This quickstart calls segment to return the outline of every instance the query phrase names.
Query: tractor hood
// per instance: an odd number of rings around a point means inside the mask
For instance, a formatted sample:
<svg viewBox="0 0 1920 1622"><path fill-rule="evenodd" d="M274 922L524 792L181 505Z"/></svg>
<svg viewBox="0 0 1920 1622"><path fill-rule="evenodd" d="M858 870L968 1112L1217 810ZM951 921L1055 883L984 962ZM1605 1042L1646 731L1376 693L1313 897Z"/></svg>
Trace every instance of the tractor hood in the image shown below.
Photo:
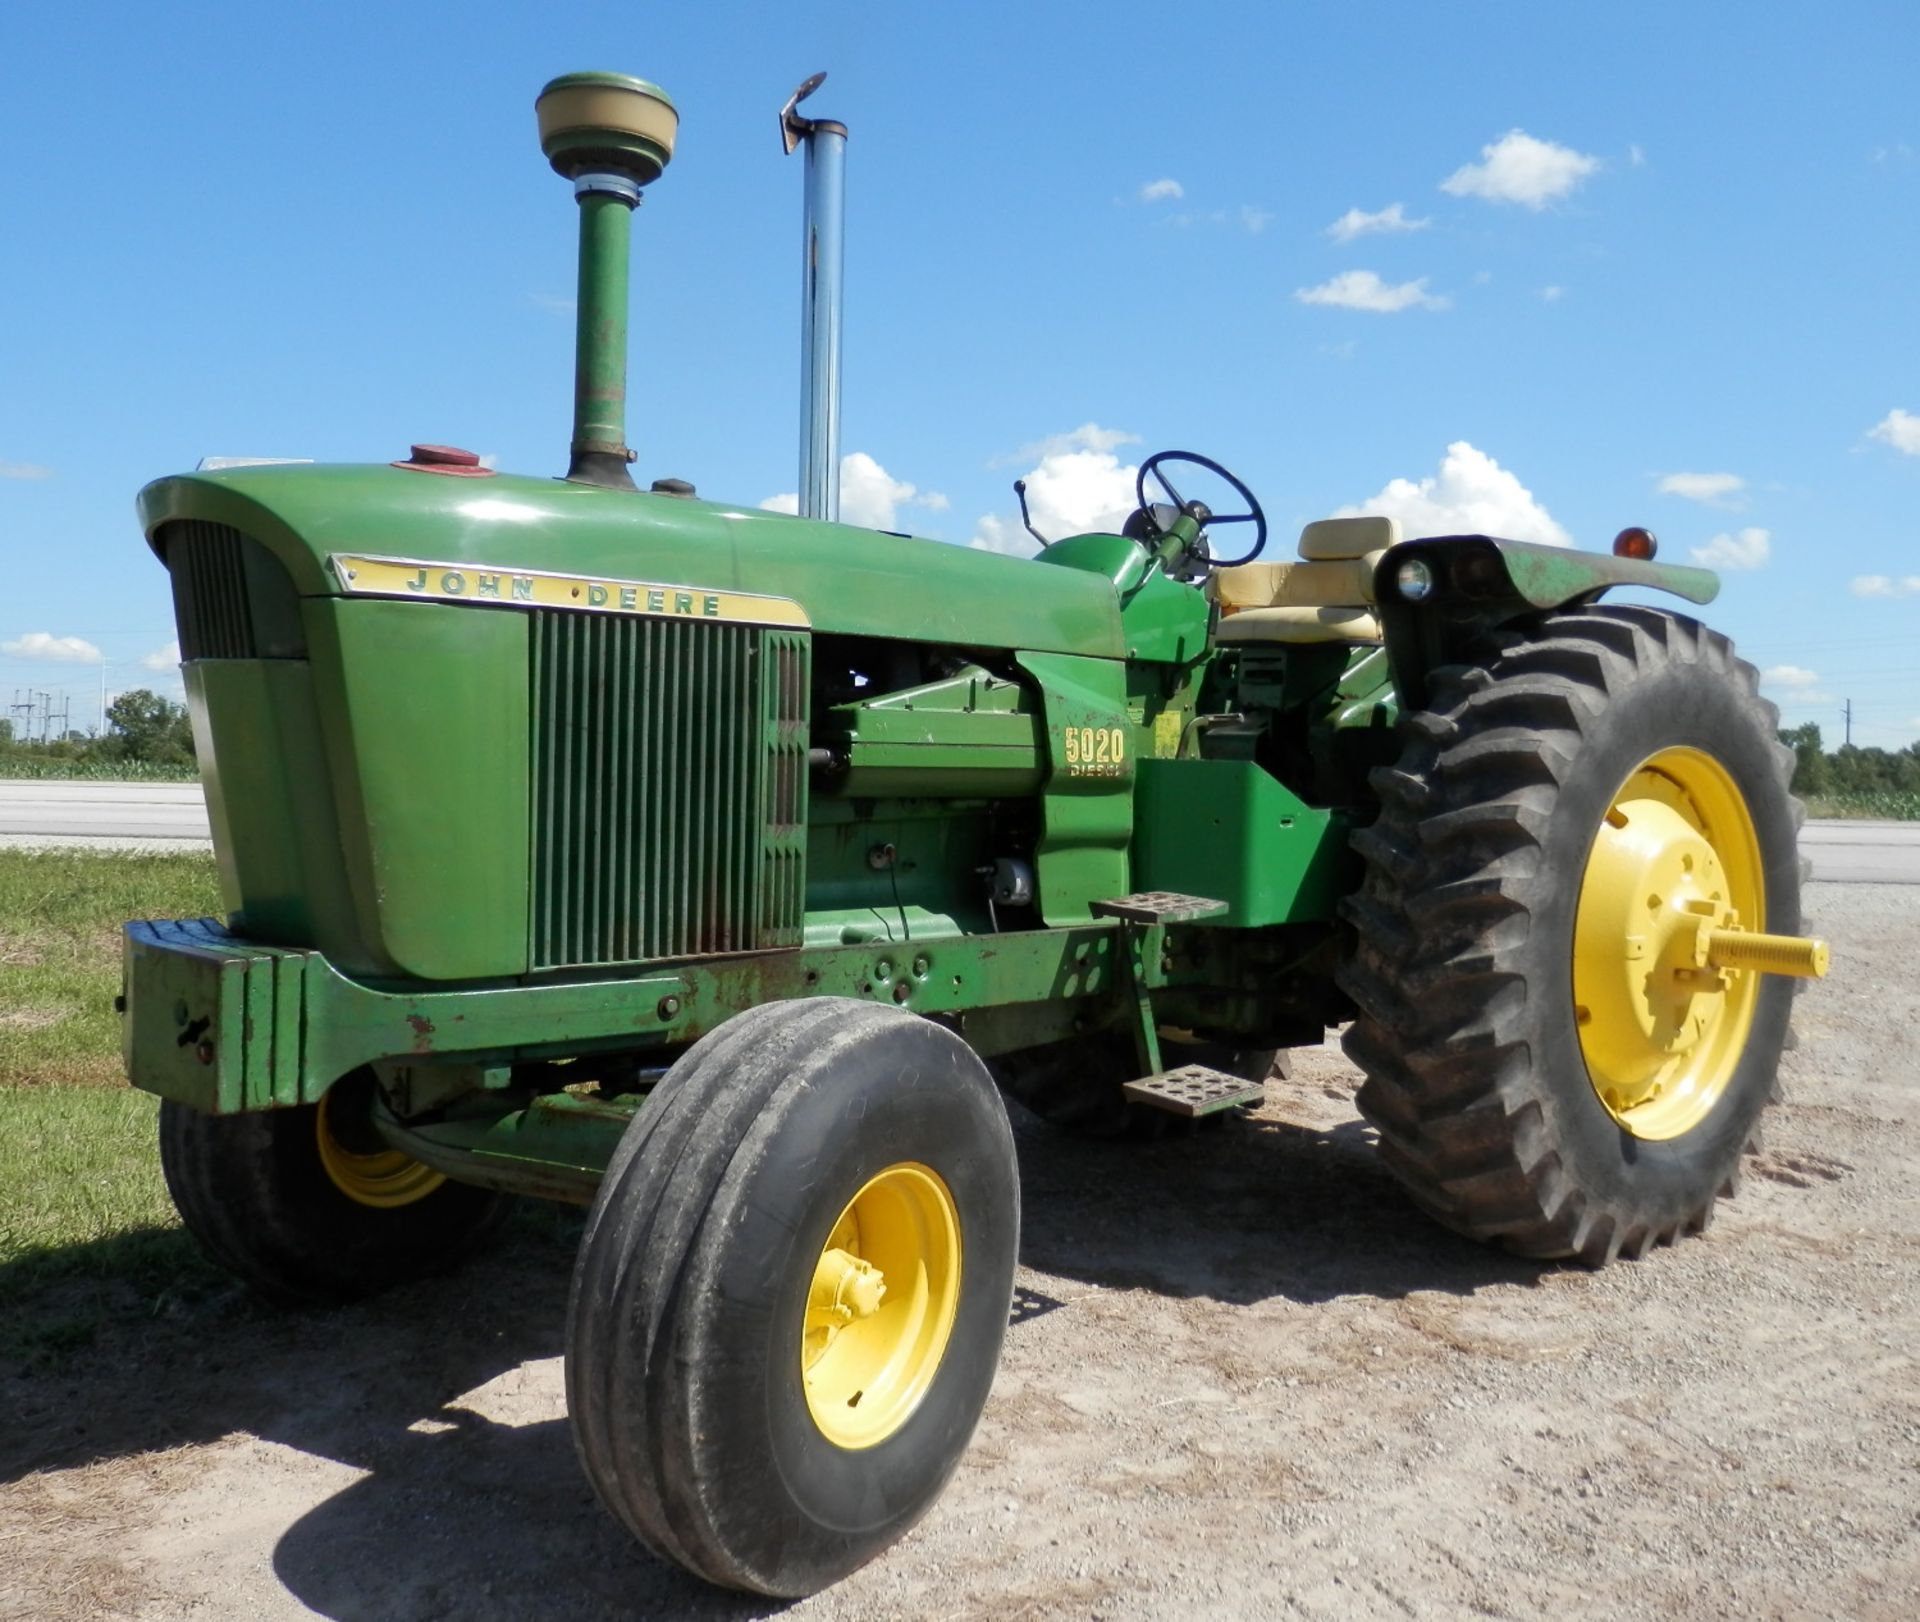
<svg viewBox="0 0 1920 1622"><path fill-rule="evenodd" d="M567 581L614 594L623 587L780 600L799 607L770 617L817 631L974 647L995 646L1109 657L1124 656L1119 597L1112 582L1096 574L946 544L679 496L624 492L516 475L448 476L387 465L290 465L243 468L163 478L142 490L137 509L150 545L165 559L165 526L180 519L226 525L256 540L282 564L299 596L404 595L416 575L418 594L446 598L477 593L477 577L540 577L543 593ZM350 578L346 558L420 565Z"/></svg>

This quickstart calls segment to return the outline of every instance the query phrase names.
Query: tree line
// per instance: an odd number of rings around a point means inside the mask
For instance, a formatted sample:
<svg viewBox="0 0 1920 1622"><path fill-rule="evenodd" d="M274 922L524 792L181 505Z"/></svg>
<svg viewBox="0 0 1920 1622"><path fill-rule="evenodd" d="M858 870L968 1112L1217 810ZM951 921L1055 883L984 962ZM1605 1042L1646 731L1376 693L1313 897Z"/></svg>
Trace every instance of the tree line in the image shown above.
<svg viewBox="0 0 1920 1622"><path fill-rule="evenodd" d="M1814 722L1781 731L1781 740L1794 750L1796 761L1792 784L1793 792L1803 798L1848 798L1860 796L1920 795L1920 741L1897 751L1848 744L1830 752L1824 748L1821 730Z"/></svg>
<svg viewBox="0 0 1920 1622"><path fill-rule="evenodd" d="M135 689L120 694L106 707L106 730L97 736L73 730L48 739L16 738L11 720L0 717L0 776L9 763L31 766L65 763L99 767L127 765L189 769L196 763L187 708L147 689Z"/></svg>

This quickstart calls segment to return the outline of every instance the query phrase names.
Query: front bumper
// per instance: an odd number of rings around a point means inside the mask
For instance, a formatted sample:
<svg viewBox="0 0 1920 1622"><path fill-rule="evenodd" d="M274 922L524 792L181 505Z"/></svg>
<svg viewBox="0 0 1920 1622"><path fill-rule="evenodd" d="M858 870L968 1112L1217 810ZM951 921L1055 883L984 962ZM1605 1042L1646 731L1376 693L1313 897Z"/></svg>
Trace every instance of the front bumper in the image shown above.
<svg viewBox="0 0 1920 1622"><path fill-rule="evenodd" d="M373 1061L499 1062L607 1046L641 1046L684 1038L691 1021L687 983L678 973L658 973L635 979L530 985L518 982L457 989L379 988L346 977L320 952L263 945L236 938L214 919L132 922L123 927L122 1047L127 1075L137 1087L209 1112L232 1113L313 1103L340 1077Z"/></svg>

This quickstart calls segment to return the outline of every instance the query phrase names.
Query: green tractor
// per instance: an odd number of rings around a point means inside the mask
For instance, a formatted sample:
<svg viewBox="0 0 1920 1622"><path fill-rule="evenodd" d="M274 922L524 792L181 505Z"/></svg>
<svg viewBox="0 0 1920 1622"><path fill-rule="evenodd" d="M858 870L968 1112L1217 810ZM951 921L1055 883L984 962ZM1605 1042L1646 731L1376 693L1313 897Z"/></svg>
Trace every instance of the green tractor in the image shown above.
<svg viewBox="0 0 1920 1622"><path fill-rule="evenodd" d="M1602 603L1616 586L1709 602L1711 574L1653 562L1651 536L1628 530L1606 557L1476 535L1406 539L1378 516L1311 523L1291 560L1261 562L1269 526L1251 490L1202 456L1148 456L1122 532L1064 536L1027 561L836 524L841 127L786 107L782 139L806 147L808 331L802 515L700 499L680 480L634 487L623 419L631 210L671 157L678 115L656 86L610 74L556 79L537 101L543 152L577 193L581 249L575 434L565 479L507 476L443 446L372 466L247 466L160 479L139 498L146 538L169 572L227 917L127 925L123 1047L132 1082L162 1097L160 1155L183 1220L214 1258L273 1297L334 1302L445 1270L486 1239L513 1193L590 1205L568 1305L565 1381L580 1458L604 1505L652 1550L715 1583L782 1597L817 1591L878 1554L925 1512L957 1465L992 1385L1014 1281L1021 1195L1003 1091L1064 1128L1113 1135L1253 1103L1274 1053L1343 1025L1384 1161L1417 1203L1453 1229L1529 1256L1602 1264L1703 1228L1772 1095L1796 978L1825 972L1826 947L1800 936L1798 820L1772 710L1726 639L1679 612ZM1196 478L1232 492L1217 511L1189 496Z"/></svg>

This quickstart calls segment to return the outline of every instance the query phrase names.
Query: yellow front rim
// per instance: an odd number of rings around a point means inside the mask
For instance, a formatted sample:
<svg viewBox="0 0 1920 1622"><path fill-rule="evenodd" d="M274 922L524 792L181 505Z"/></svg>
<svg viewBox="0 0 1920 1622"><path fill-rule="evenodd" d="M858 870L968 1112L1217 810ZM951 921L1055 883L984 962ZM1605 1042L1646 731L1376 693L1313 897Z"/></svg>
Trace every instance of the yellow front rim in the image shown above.
<svg viewBox="0 0 1920 1622"><path fill-rule="evenodd" d="M1580 1043L1592 1087L1616 1121L1640 1139L1671 1140L1697 1127L1717 1105L1735 1073L1753 1022L1760 971L1708 962L1714 930L1765 930L1764 880L1758 835L1745 799L1725 768L1703 751L1679 746L1659 751L1636 768L1616 794L1594 839L1582 881L1574 932L1573 990Z"/></svg>
<svg viewBox="0 0 1920 1622"><path fill-rule="evenodd" d="M316 1130L320 1162L329 1179L345 1196L361 1205L385 1210L411 1205L431 1194L447 1180L444 1175L398 1150L384 1147L367 1153L350 1149L336 1136L328 1118L334 1094L324 1094L316 1112Z"/></svg>
<svg viewBox="0 0 1920 1622"><path fill-rule="evenodd" d="M848 1450L873 1446L895 1433L915 1410L933 1381L949 1341L959 1301L963 1249L957 1208L945 1181L927 1165L901 1161L870 1177L841 1212L815 1263L806 1303L801 1350L801 1375L810 1415L826 1439Z"/></svg>

